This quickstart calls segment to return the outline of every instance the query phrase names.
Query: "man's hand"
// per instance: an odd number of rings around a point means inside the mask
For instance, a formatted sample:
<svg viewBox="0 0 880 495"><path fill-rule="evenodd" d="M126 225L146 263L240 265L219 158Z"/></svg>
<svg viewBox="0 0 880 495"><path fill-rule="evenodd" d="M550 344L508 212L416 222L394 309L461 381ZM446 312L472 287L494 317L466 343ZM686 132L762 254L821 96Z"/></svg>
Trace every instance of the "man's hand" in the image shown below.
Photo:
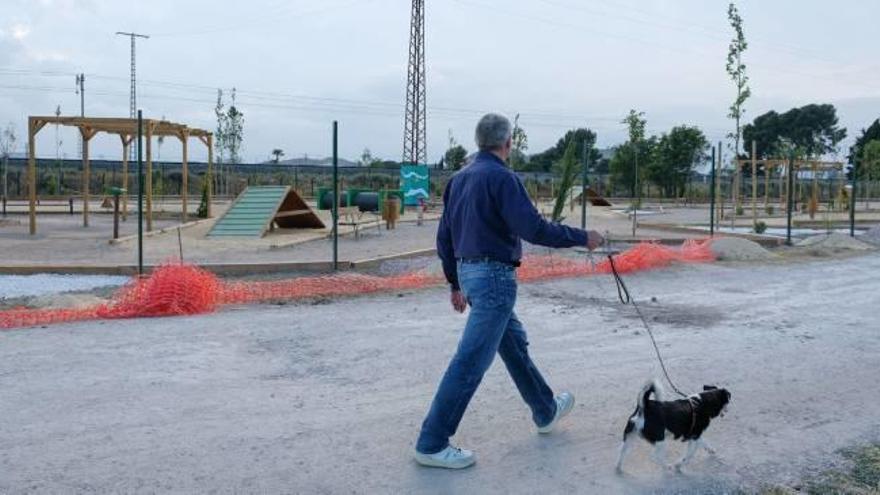
<svg viewBox="0 0 880 495"><path fill-rule="evenodd" d="M455 311L462 313L464 312L467 306L467 301L463 293L459 290L453 290L450 297L452 305Z"/></svg>
<svg viewBox="0 0 880 495"><path fill-rule="evenodd" d="M599 232L594 230L587 231L588 237L586 247L591 251L604 244L605 243L605 239Z"/></svg>

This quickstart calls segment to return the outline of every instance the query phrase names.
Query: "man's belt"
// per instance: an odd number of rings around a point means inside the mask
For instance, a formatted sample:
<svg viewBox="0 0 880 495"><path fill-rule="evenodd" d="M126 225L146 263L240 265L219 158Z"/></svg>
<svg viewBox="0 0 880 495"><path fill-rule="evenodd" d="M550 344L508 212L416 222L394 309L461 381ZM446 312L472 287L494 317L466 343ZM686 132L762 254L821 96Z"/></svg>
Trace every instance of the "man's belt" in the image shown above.
<svg viewBox="0 0 880 495"><path fill-rule="evenodd" d="M499 260L492 257L484 256L479 257L468 257L458 258L458 261L465 263L495 262L515 267L521 266L521 262L519 260L515 261L511 261Z"/></svg>

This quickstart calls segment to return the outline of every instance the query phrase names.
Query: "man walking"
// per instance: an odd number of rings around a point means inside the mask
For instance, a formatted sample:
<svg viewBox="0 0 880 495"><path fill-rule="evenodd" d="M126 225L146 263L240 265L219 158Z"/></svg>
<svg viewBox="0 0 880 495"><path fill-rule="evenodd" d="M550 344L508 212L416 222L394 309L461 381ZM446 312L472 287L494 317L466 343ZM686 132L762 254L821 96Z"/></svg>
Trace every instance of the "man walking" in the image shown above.
<svg viewBox="0 0 880 495"><path fill-rule="evenodd" d="M477 124L475 136L479 152L471 163L452 177L444 193L444 211L438 228L437 247L445 275L451 286L452 307L459 312L471 307L467 322L456 352L441 381L417 441L415 458L418 463L427 466L455 469L468 467L476 461L473 452L453 447L449 444L470 401L497 352L501 357L522 397L530 408L538 433L549 433L574 406L574 396L567 392L554 395L528 354L526 332L514 312L517 288L516 273L522 254L521 239L536 244L553 247L586 246L592 250L604 241L600 234L547 222L536 210L518 176L505 165L511 149L512 126L507 117L487 113Z"/></svg>

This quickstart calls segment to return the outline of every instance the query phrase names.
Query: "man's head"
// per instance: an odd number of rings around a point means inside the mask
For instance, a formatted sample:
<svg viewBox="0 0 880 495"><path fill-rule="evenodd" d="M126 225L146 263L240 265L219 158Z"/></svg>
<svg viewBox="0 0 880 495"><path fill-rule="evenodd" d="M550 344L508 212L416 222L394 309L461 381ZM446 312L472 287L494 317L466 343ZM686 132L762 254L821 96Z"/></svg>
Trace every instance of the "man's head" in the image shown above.
<svg viewBox="0 0 880 495"><path fill-rule="evenodd" d="M480 151L485 151L492 152L499 156L502 160L507 160L510 153L512 142L512 127L510 121L505 117L498 114L490 113L482 117L476 126L475 137L476 144Z"/></svg>

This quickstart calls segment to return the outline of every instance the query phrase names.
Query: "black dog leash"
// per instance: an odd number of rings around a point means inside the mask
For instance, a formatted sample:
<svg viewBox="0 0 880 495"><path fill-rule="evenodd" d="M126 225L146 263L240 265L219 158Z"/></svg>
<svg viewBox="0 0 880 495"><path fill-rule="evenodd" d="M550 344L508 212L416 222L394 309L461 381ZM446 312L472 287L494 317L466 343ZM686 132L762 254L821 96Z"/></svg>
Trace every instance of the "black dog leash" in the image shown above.
<svg viewBox="0 0 880 495"><path fill-rule="evenodd" d="M631 296L630 292L617 269L612 254L607 254L613 276L615 281L620 302L624 305L632 305L642 322L651 340L658 360L666 380L675 392L685 398L689 397L679 390L671 379L650 326L648 322L635 300Z"/></svg>

